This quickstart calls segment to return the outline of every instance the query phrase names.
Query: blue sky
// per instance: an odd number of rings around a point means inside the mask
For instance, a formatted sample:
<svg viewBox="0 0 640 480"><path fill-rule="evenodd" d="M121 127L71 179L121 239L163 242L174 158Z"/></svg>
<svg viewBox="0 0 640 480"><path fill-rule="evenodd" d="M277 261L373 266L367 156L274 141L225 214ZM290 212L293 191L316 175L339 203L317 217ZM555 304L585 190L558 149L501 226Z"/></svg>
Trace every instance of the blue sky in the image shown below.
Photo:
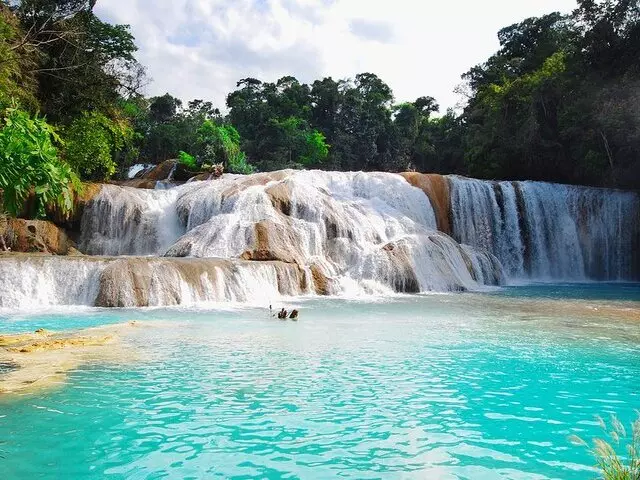
<svg viewBox="0 0 640 480"><path fill-rule="evenodd" d="M460 75L498 49L496 32L501 28L526 18L556 11L569 12L576 6L575 0L385 0L99 0L96 9L99 16L110 21L130 25L140 48L138 58L148 69L152 82L146 90L149 95L170 93L185 100L200 98L212 101L223 109L226 94L232 90L239 79L249 76L272 82L285 75L292 75L305 82L324 77L351 78L361 72L374 72L393 88L397 101L409 101L424 95L434 96L441 105L441 112L462 100L453 90L461 82Z"/></svg>

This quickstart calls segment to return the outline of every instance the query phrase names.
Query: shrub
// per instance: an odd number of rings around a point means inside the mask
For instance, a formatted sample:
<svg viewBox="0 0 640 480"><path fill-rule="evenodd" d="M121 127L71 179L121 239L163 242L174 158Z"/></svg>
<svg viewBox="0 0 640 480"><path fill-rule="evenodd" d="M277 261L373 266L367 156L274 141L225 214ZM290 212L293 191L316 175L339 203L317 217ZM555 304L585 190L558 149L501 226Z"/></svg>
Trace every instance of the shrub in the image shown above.
<svg viewBox="0 0 640 480"><path fill-rule="evenodd" d="M79 191L81 187L80 181L69 165L60 159L54 141L60 141L53 128L43 119L37 116L33 116L15 106L4 109L4 114L0 131L0 187L3 191L3 208L14 217L24 213L33 217L45 217L45 206L51 204L58 207L62 213L69 213L73 208L73 198L74 188ZM31 201L27 212L23 212L28 199Z"/></svg>
<svg viewBox="0 0 640 480"><path fill-rule="evenodd" d="M178 157L179 163L185 167L189 170L194 171L198 171L198 166L195 158L191 155L183 151L179 151Z"/></svg>
<svg viewBox="0 0 640 480"><path fill-rule="evenodd" d="M125 120L113 120L100 113L94 112L84 112L80 117L74 120L65 132L66 158L69 163L84 179L101 180L110 178L116 171L116 159L118 155L131 141L133 137L133 131Z"/></svg>

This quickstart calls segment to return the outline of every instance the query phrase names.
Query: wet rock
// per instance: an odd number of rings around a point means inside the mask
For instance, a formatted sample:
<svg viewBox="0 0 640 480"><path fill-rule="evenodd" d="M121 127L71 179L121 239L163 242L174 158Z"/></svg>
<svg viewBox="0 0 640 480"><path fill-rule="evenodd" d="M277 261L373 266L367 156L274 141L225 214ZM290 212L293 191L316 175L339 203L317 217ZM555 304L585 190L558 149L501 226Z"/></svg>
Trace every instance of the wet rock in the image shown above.
<svg viewBox="0 0 640 480"><path fill-rule="evenodd" d="M284 182L280 182L275 185L270 187L265 191L269 197L275 209L287 216L291 216L291 188Z"/></svg>
<svg viewBox="0 0 640 480"><path fill-rule="evenodd" d="M74 245L65 231L49 221L19 219L3 216L0 219L0 247L13 252L35 252L59 255L66 255Z"/></svg>
<svg viewBox="0 0 640 480"><path fill-rule="evenodd" d="M310 266L315 293L319 295L326 296L331 295L332 291L331 286L331 280L325 275L323 271L319 266L314 264Z"/></svg>
<svg viewBox="0 0 640 480"><path fill-rule="evenodd" d="M446 234L451 235L451 205L449 183L447 179L443 176L438 174L425 174L413 172L405 172L400 174L412 185L423 190L429 199L436 215L438 229Z"/></svg>
<svg viewBox="0 0 640 480"><path fill-rule="evenodd" d="M102 188L102 184L90 183L83 183L81 191L74 193L73 208L71 212L64 213L54 205L47 206L47 218L57 225L70 231L78 231L83 214L86 207L100 192Z"/></svg>
<svg viewBox="0 0 640 480"><path fill-rule="evenodd" d="M94 305L100 307L140 307L149 306L149 294L151 289L152 277L151 270L148 262L137 259L122 259L111 263L105 268L100 276L99 292Z"/></svg>
<svg viewBox="0 0 640 480"><path fill-rule="evenodd" d="M99 283L99 291L94 305L101 307L141 307L155 305L169 306L202 301L214 301L231 300L248 301L243 283L246 278L246 273L255 274L258 269L262 275L274 276L279 294L290 296L300 295L307 292L307 283L304 271L297 265L277 261L261 262L251 262L211 258L202 259L182 258L139 258L131 257L111 261L101 273ZM226 297L233 291L233 298Z"/></svg>
<svg viewBox="0 0 640 480"><path fill-rule="evenodd" d="M394 242L390 242L381 248L387 255L393 267L390 274L389 284L393 285L395 291L401 293L420 293L420 284L412 265L410 257L402 244Z"/></svg>
<svg viewBox="0 0 640 480"><path fill-rule="evenodd" d="M265 220L255 224L254 229L254 249L245 251L241 256L244 260L263 261L272 261L277 260L287 263L304 264L304 255L300 248L301 243L294 230L283 224L276 223L270 220Z"/></svg>
<svg viewBox="0 0 640 480"><path fill-rule="evenodd" d="M140 177L136 176L137 178L142 179L156 181L160 181L169 179L174 170L178 164L178 160L171 159L163 162L157 165L151 169L147 171L141 173Z"/></svg>

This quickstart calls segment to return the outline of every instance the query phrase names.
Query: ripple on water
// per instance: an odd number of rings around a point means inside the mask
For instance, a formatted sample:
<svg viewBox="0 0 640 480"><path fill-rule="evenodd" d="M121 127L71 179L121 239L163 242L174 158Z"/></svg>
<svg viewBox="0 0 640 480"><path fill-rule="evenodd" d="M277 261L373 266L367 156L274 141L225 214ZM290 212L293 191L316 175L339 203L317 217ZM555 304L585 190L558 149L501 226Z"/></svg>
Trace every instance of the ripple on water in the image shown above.
<svg viewBox="0 0 640 480"><path fill-rule="evenodd" d="M521 327L499 325L499 315L461 314L457 304L446 308L433 299L376 306L345 305L349 317L316 314L310 304L308 316L297 324L274 322L245 313L231 318L218 313L173 312L175 328L141 330L132 342L142 349L152 351L151 360L134 367L111 368L90 365L73 373L66 388L0 403L0 437L3 441L5 478L229 478L368 478L581 479L592 473L589 455L566 440L572 432L586 437L599 433L593 415L614 411L627 421L640 401L637 386L640 370L634 346L626 340L594 345L589 335L570 340L552 333L519 335Z"/></svg>

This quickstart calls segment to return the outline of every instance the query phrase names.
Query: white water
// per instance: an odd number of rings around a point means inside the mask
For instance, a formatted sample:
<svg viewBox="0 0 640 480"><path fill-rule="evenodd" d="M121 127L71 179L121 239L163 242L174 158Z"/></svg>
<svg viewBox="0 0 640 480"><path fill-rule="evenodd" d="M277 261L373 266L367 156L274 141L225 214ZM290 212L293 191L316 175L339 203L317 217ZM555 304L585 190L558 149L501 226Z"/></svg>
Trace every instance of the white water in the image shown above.
<svg viewBox="0 0 640 480"><path fill-rule="evenodd" d="M0 308L42 309L48 306L67 305L82 305L93 306L99 289L100 274L107 264L102 261L92 259L88 261L81 258L65 257L0 257Z"/></svg>
<svg viewBox="0 0 640 480"><path fill-rule="evenodd" d="M47 307L73 305L94 306L101 295L110 302L110 306L130 307L145 306L199 305L205 303L236 302L263 307L279 299L309 293L309 289L303 289L293 267L265 262L230 262L213 259L190 260L157 258L153 259L100 257L88 259L73 257L22 256L18 257L0 257L0 284L12 287L0 289L0 309L40 310ZM140 278L149 280L143 290L145 301L142 305L136 298L141 289ZM135 270L139 275L134 282L127 269ZM198 262L194 271L194 262Z"/></svg>
<svg viewBox="0 0 640 480"><path fill-rule="evenodd" d="M640 206L637 194L627 192L534 182L488 182L450 176L453 226L453 234L457 240L492 252L501 262L510 279L522 279L576 281L591 280L631 280L638 270L634 253L640 233L638 222Z"/></svg>
<svg viewBox="0 0 640 480"><path fill-rule="evenodd" d="M428 197L420 190L411 186L401 176L384 173L353 173L289 171L283 181L253 182L250 177L228 175L218 181L194 182L169 190L158 190L141 193L137 190L112 186L105 187L84 217L80 246L86 253L106 255L153 255L236 258L253 249L256 242L256 223L266 222L271 248L285 254L286 258L278 258L305 266L316 265L332 280L332 292L338 294L378 294L396 291L445 291L478 288L479 284L496 284L496 267L490 275L487 268L468 257L479 258L480 254L458 244L437 231L435 215ZM290 203L290 212L285 216L275 208L268 193L270 188L278 185L282 186ZM399 244L400 257L389 254L389 244Z"/></svg>
<svg viewBox="0 0 640 480"><path fill-rule="evenodd" d="M514 281L536 279L552 280L633 279L639 270L633 246L638 244L640 207L637 194L531 182L487 182L450 176L452 237L437 231L436 217L428 196L396 174L290 171L248 176L227 175L215 181L191 182L175 188L148 190L106 185L84 211L78 247L86 254L108 256L151 256L147 259L112 257L77 258L13 257L0 259L0 284L12 286L0 290L0 307L23 308L56 305L160 306L169 305L196 305L209 302L246 302L265 306L279 297L315 292L318 271L327 293L344 296L387 295L397 292L457 291L502 283L505 278ZM279 262L240 261L239 257ZM196 257L189 260L169 257Z"/></svg>

